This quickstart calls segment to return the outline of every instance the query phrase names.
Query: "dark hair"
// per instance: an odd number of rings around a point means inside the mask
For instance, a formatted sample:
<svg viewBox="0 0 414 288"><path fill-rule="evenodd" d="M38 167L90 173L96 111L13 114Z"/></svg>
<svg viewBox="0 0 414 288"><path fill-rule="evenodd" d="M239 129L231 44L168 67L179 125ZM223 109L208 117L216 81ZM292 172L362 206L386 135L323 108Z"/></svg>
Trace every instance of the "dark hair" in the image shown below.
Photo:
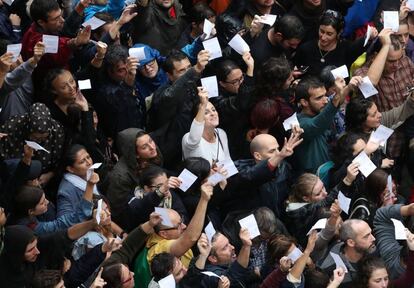
<svg viewBox="0 0 414 288"><path fill-rule="evenodd" d="M234 61L229 59L225 59L225 60L219 62L216 67L216 72L217 80L220 81L226 81L227 77L232 71L236 69L240 69L240 68Z"/></svg>
<svg viewBox="0 0 414 288"><path fill-rule="evenodd" d="M399 35L395 34L391 34L390 37L391 42L391 46L395 51L399 50L403 48L403 45L400 40Z"/></svg>
<svg viewBox="0 0 414 288"><path fill-rule="evenodd" d="M157 282L161 279L169 275L173 269L175 261L175 256L169 253L167 253L163 252L154 256L150 267L152 275Z"/></svg>
<svg viewBox="0 0 414 288"><path fill-rule="evenodd" d="M189 16L189 21L198 24L203 23L204 19L209 18L215 16L215 12L205 3L203 2L199 2L195 4L194 4L188 16Z"/></svg>
<svg viewBox="0 0 414 288"><path fill-rule="evenodd" d="M304 273L305 279L305 288L325 288L329 285L330 279L329 275L317 267L313 269L306 269Z"/></svg>
<svg viewBox="0 0 414 288"><path fill-rule="evenodd" d="M231 39L240 31L244 29L243 22L239 19L228 14L224 13L219 15L216 19L215 27L217 32L217 37L219 42L222 47L226 46Z"/></svg>
<svg viewBox="0 0 414 288"><path fill-rule="evenodd" d="M172 74L174 70L174 62L178 62L188 58L186 54L179 50L174 49L172 50L171 50L167 57L165 61L162 65L162 69L168 73Z"/></svg>
<svg viewBox="0 0 414 288"><path fill-rule="evenodd" d="M281 92L286 82L289 78L292 71L291 65L285 57L281 57L277 58L273 57L264 62L258 72L257 85L257 93L259 98L264 97L272 97Z"/></svg>
<svg viewBox="0 0 414 288"><path fill-rule="evenodd" d="M57 1L51 0L35 0L31 3L30 8L30 16L33 21L36 22L39 20L47 21L48 19L48 14L52 11L54 11L60 9L59 5Z"/></svg>
<svg viewBox="0 0 414 288"><path fill-rule="evenodd" d="M117 44L113 44L108 47L104 60L105 71L113 70L114 66L116 65L121 61L126 62L129 55L128 53L128 49L122 45Z"/></svg>
<svg viewBox="0 0 414 288"><path fill-rule="evenodd" d="M62 162L63 167L72 166L73 166L76 161L76 157L78 152L84 149L85 151L86 149L84 146L77 144L70 146L69 148L66 152L63 157Z"/></svg>
<svg viewBox="0 0 414 288"><path fill-rule="evenodd" d="M382 206L382 202L381 195L387 186L388 173L387 173L383 170L379 168L377 168L367 177L364 184L365 184L364 190L366 195L368 199L377 205L377 207L381 207Z"/></svg>
<svg viewBox="0 0 414 288"><path fill-rule="evenodd" d="M78 104L76 103L72 103L68 105L67 110L67 116L68 122L70 126L70 131L80 133L81 131L82 111L82 107Z"/></svg>
<svg viewBox="0 0 414 288"><path fill-rule="evenodd" d="M140 184L143 185L148 186L152 185L154 178L158 177L158 176L166 174L165 170L162 168L156 165L149 165L149 166L142 170L140 177Z"/></svg>
<svg viewBox="0 0 414 288"><path fill-rule="evenodd" d="M55 288L55 287L62 279L62 272L58 270L52 270L44 269L46 270L41 270L35 273L31 284L33 288Z"/></svg>
<svg viewBox="0 0 414 288"><path fill-rule="evenodd" d="M209 161L201 157L190 157L186 159L185 159L182 166L188 170L192 173L197 176L197 180L192 184L187 193L196 190L197 192L200 187L201 187L202 183L209 175L211 167Z"/></svg>
<svg viewBox="0 0 414 288"><path fill-rule="evenodd" d="M353 147L359 138L360 139L367 141L367 135L363 133L350 132L346 132L340 136L335 147L334 148L332 155L332 159L336 167L339 167L344 164L347 159L350 160L348 159L354 158L353 153Z"/></svg>
<svg viewBox="0 0 414 288"><path fill-rule="evenodd" d="M343 16L338 12L333 10L326 10L322 15L319 22L319 26L323 25L326 26L332 26L338 34L338 35L343 31L345 23L344 20Z"/></svg>
<svg viewBox="0 0 414 288"><path fill-rule="evenodd" d="M321 87L325 87L324 85L317 77L313 76L308 76L301 80L296 87L295 92L296 100L299 101L300 99L304 99L308 101L309 101L310 96L309 91L311 89L316 89Z"/></svg>
<svg viewBox="0 0 414 288"><path fill-rule="evenodd" d="M57 96L57 95L54 91L53 84L52 82L59 76L64 73L67 72L71 73L73 75L70 71L62 68L55 68L48 71L43 81L43 86L42 88L43 92L43 96L46 101L49 102L54 101Z"/></svg>
<svg viewBox="0 0 414 288"><path fill-rule="evenodd" d="M273 236L269 239L267 249L268 247L268 258L267 260L269 264L270 265L274 266L281 258L287 254L292 244L296 244L296 240L293 237L284 235L285 234L278 234Z"/></svg>
<svg viewBox="0 0 414 288"><path fill-rule="evenodd" d="M17 192L14 203L14 210L15 214L12 218L16 221L17 220L28 216L28 210L34 209L41 199L45 192L40 188L33 186L22 186Z"/></svg>
<svg viewBox="0 0 414 288"><path fill-rule="evenodd" d="M301 21L298 17L291 15L285 15L282 17L278 17L274 24L273 24L272 28L274 28L274 33L278 32L282 34L283 38L287 40L292 39L301 39L304 37L305 31L304 27Z"/></svg>
<svg viewBox="0 0 414 288"><path fill-rule="evenodd" d="M327 65L329 66L325 66L320 73L319 78L321 82L323 82L324 85L326 90L327 90L335 85L335 78L331 72L333 70L337 68L335 65Z"/></svg>
<svg viewBox="0 0 414 288"><path fill-rule="evenodd" d="M121 288L122 286L122 280L121 276L122 272L122 264L120 263L116 263L108 266L104 266L101 276L102 278L106 283L105 288Z"/></svg>
<svg viewBox="0 0 414 288"><path fill-rule="evenodd" d="M256 103L251 112L250 117L250 121L253 128L261 130L268 129L274 127L280 118L280 105L278 101L274 99L266 98Z"/></svg>
<svg viewBox="0 0 414 288"><path fill-rule="evenodd" d="M346 131L363 132L363 126L366 120L368 115L368 111L374 103L372 100L364 98L355 98L350 101L346 107L345 118L345 123Z"/></svg>
<svg viewBox="0 0 414 288"><path fill-rule="evenodd" d="M356 288L364 288L368 287L369 280L373 272L378 269L386 269L386 265L382 259L376 256L367 256L360 260L358 264L358 267L355 279L356 281L354 282L356 286Z"/></svg>

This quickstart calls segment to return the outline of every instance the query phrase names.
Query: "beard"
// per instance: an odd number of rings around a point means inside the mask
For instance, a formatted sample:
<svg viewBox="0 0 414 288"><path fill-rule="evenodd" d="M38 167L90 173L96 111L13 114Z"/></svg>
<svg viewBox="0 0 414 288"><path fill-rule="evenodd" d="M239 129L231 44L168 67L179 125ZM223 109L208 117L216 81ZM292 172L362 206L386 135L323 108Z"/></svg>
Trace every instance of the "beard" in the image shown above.
<svg viewBox="0 0 414 288"><path fill-rule="evenodd" d="M366 248L359 246L355 246L354 250L355 249L359 254L365 255L364 256L372 254L376 251L376 246L377 245L373 244L368 248Z"/></svg>

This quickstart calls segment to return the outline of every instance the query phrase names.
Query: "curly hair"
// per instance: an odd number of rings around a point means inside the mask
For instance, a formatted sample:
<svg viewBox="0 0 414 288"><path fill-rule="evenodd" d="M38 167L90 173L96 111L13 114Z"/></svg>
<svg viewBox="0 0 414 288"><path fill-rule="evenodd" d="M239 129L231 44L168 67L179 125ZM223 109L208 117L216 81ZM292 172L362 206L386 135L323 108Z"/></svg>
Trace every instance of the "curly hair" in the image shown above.
<svg viewBox="0 0 414 288"><path fill-rule="evenodd" d="M356 98L351 101L346 107L345 117L345 121L346 131L363 132L363 126L367 118L368 114L368 110L374 105L373 101L368 99Z"/></svg>

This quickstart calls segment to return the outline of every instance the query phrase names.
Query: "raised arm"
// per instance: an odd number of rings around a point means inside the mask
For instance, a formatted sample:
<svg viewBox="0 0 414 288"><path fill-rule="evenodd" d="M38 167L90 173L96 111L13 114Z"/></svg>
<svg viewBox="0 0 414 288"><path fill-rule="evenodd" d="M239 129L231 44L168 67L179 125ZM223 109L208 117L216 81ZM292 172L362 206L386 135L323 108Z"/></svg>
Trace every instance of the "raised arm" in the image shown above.
<svg viewBox="0 0 414 288"><path fill-rule="evenodd" d="M387 28L388 29L383 29L378 35L381 42L382 46L368 70L367 75L374 86L378 84L384 69L389 50L391 45L391 41L390 36L393 33L391 29Z"/></svg>

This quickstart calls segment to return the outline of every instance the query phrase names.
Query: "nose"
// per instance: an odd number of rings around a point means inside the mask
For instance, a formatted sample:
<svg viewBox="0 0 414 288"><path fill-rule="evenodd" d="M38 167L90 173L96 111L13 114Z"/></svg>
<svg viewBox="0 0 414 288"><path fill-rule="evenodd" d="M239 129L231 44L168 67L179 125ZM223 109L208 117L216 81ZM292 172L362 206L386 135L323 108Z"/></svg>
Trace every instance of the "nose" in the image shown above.
<svg viewBox="0 0 414 288"><path fill-rule="evenodd" d="M36 246L34 253L35 255L39 255L40 253L40 252Z"/></svg>
<svg viewBox="0 0 414 288"><path fill-rule="evenodd" d="M372 242L375 242L376 238L371 234L371 238Z"/></svg>

